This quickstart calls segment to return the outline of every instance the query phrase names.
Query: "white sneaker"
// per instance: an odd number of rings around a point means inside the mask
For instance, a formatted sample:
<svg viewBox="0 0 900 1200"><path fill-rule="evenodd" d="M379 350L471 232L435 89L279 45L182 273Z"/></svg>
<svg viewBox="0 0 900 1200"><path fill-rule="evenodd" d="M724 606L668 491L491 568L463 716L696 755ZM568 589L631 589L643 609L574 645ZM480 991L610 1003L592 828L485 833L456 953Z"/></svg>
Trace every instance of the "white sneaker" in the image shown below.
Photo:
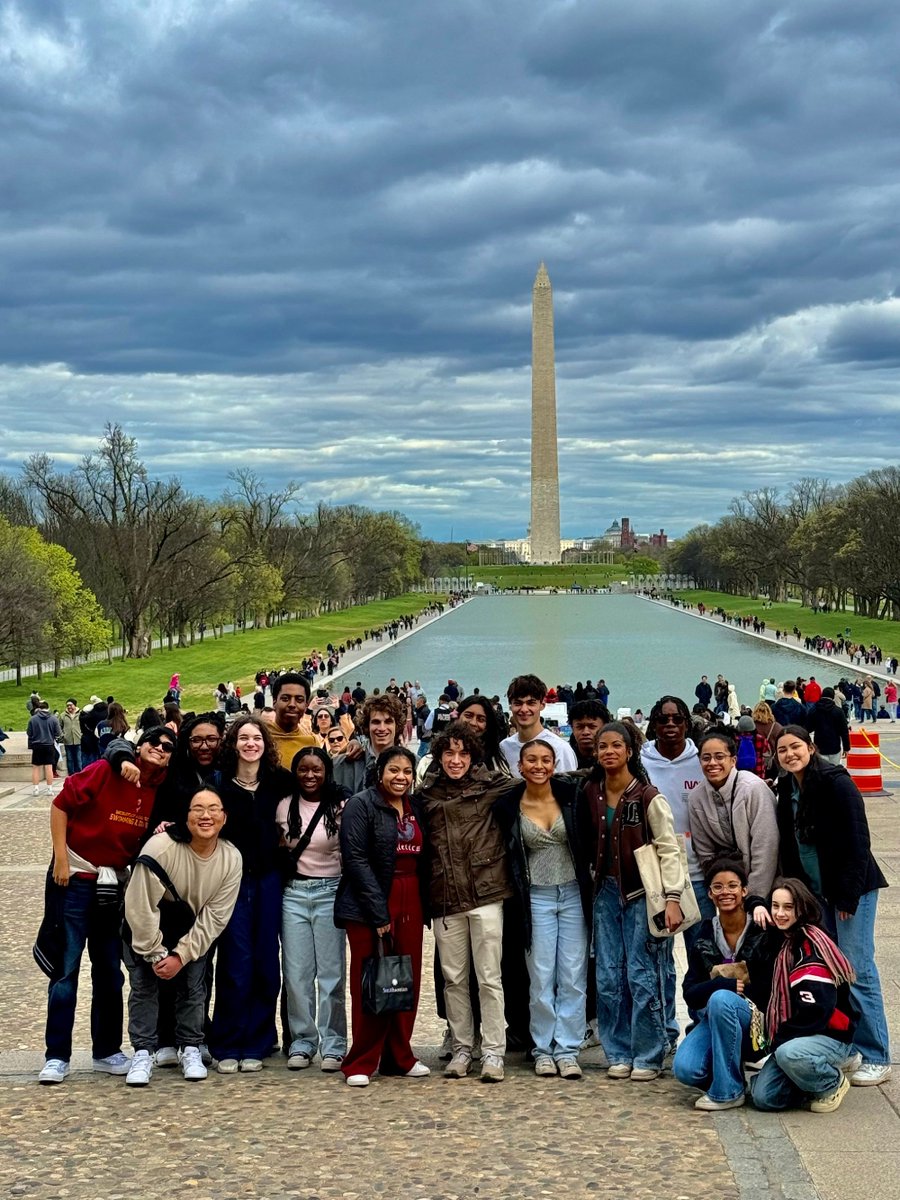
<svg viewBox="0 0 900 1200"><path fill-rule="evenodd" d="M208 1074L206 1067L203 1063L199 1047L193 1046L186 1046L180 1053L180 1059L183 1078L189 1081L201 1081L206 1079Z"/></svg>
<svg viewBox="0 0 900 1200"><path fill-rule="evenodd" d="M35 796L39 795L41 790L39 785L33 785L32 790L32 795ZM53 1061L63 1061L61 1060L50 1060Z"/></svg>
<svg viewBox="0 0 900 1200"><path fill-rule="evenodd" d="M240 1065L240 1071L243 1073L253 1073L262 1071L263 1065L261 1060L253 1058L246 1058L241 1060Z"/></svg>
<svg viewBox="0 0 900 1200"><path fill-rule="evenodd" d="M113 1075L127 1075L132 1061L120 1050L119 1052L101 1059L96 1058L92 1059L92 1069L96 1072L105 1073Z"/></svg>
<svg viewBox="0 0 900 1200"><path fill-rule="evenodd" d="M355 1087L364 1087L368 1086L370 1081L369 1076L362 1074L358 1074L354 1075L346 1076L346 1082L348 1086Z"/></svg>
<svg viewBox="0 0 900 1200"><path fill-rule="evenodd" d="M853 1086L874 1086L885 1082L891 1077L892 1069L890 1063L886 1064L865 1063L851 1075L850 1081Z"/></svg>
<svg viewBox="0 0 900 1200"><path fill-rule="evenodd" d="M305 1069L311 1067L312 1057L308 1054L303 1052L299 1052L289 1056L287 1063L288 1069L293 1071Z"/></svg>
<svg viewBox="0 0 900 1200"><path fill-rule="evenodd" d="M410 1078L423 1078L430 1075L430 1068L420 1061L417 1061L411 1069L405 1073L405 1077Z"/></svg>
<svg viewBox="0 0 900 1200"><path fill-rule="evenodd" d="M237 1073L239 1069L239 1063L237 1059L231 1058L227 1058L218 1061L216 1065L216 1069L218 1073L227 1074Z"/></svg>
<svg viewBox="0 0 900 1200"><path fill-rule="evenodd" d="M62 1083L69 1074L70 1070L70 1066L67 1061L54 1058L47 1060L38 1077L39 1084L57 1084Z"/></svg>
<svg viewBox="0 0 900 1200"><path fill-rule="evenodd" d="M178 1065L179 1059L178 1053L175 1047L166 1046L158 1049L154 1056L154 1066L162 1068L174 1067Z"/></svg>
<svg viewBox="0 0 900 1200"><path fill-rule="evenodd" d="M588 1024L580 1049L584 1050L599 1046L600 1043L596 1025L596 1019Z"/></svg>
<svg viewBox="0 0 900 1200"><path fill-rule="evenodd" d="M343 1060L343 1056L324 1056L321 1061L321 1070L326 1073L335 1073L339 1071Z"/></svg>
<svg viewBox="0 0 900 1200"><path fill-rule="evenodd" d="M126 1085L133 1087L144 1087L148 1085L151 1079L153 1067L153 1058L147 1050L137 1050L131 1062L126 1077Z"/></svg>

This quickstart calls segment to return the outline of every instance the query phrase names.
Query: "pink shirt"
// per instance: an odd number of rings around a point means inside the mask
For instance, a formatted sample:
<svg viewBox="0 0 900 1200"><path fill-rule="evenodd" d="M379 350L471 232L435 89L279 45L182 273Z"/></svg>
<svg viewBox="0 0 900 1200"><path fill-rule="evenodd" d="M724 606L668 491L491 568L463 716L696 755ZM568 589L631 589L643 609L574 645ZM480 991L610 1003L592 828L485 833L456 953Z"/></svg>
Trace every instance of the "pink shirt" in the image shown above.
<svg viewBox="0 0 900 1200"><path fill-rule="evenodd" d="M339 877L341 872L339 837L336 832L334 836L328 836L324 816L317 823L309 843L297 863L297 874L318 878L330 878ZM296 846L300 838L292 839L288 838L288 817L291 800L289 796L280 802L276 811L276 820L284 835L286 844L290 847ZM306 830L318 807L318 803L300 798L299 805L301 833Z"/></svg>

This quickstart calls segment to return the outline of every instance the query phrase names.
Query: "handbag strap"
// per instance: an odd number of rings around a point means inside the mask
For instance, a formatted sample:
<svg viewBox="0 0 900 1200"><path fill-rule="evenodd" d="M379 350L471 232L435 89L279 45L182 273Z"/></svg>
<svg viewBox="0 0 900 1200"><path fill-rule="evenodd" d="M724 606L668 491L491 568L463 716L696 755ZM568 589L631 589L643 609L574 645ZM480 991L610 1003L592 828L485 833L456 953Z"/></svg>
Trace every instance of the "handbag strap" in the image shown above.
<svg viewBox="0 0 900 1200"><path fill-rule="evenodd" d="M302 834L296 846L290 850L289 855L293 870L296 870L299 859L307 848L311 840L313 832L323 815L324 809L324 802L320 802L316 810Z"/></svg>
<svg viewBox="0 0 900 1200"><path fill-rule="evenodd" d="M159 862L149 855L140 855L135 861L135 865L140 864L144 866L160 880L172 896L175 902L185 904L188 908L192 907L182 899L168 874Z"/></svg>

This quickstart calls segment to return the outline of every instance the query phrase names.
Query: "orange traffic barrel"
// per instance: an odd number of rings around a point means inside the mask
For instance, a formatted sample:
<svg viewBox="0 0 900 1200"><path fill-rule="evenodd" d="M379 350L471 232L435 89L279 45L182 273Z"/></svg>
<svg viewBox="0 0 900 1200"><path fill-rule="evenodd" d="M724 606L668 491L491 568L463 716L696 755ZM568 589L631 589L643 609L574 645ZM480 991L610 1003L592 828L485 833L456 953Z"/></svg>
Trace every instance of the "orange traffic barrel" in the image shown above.
<svg viewBox="0 0 900 1200"><path fill-rule="evenodd" d="M878 732L862 729L850 732L851 748L847 756L846 767L857 787L861 793L876 793L883 792L883 785L880 748L880 737Z"/></svg>

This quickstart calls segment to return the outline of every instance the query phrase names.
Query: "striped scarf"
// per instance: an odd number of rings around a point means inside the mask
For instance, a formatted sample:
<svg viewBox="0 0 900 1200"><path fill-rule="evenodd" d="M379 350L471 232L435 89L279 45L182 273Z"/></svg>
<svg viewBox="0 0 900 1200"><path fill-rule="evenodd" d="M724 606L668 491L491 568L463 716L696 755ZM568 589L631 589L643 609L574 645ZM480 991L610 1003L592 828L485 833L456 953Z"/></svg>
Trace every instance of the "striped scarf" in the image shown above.
<svg viewBox="0 0 900 1200"><path fill-rule="evenodd" d="M790 1015L790 976L793 965L793 947L796 940L804 939L809 942L821 957L834 979L836 985L855 982L856 974L851 964L831 938L819 926L807 925L789 931L775 962L771 994L766 1016L769 1038L774 1039L779 1027Z"/></svg>

